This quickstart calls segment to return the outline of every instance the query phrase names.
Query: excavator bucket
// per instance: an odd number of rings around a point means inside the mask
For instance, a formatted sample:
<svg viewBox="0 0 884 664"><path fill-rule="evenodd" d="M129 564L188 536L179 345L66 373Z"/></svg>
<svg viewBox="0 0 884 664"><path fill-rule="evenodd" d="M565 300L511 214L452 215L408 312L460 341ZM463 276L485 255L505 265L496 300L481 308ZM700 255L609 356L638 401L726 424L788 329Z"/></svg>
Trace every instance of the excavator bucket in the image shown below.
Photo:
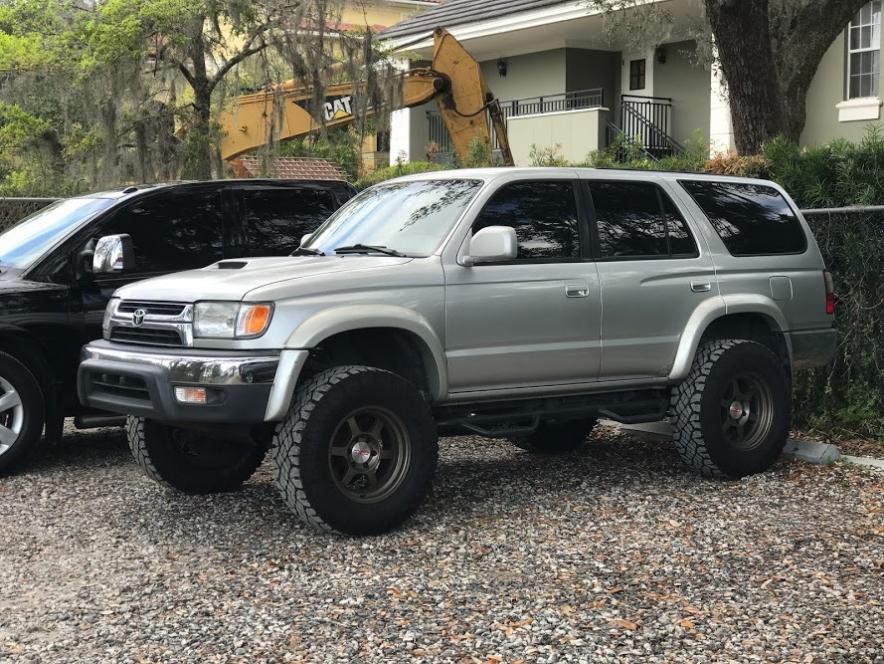
<svg viewBox="0 0 884 664"><path fill-rule="evenodd" d="M511 166L513 162L507 139L505 124L497 101L490 92L479 64L445 28L437 28L434 34L434 49L432 71L445 77L449 83L448 90L437 98L439 111L451 139L453 149L462 161L468 155L471 142L477 139L484 144L490 153L492 147L491 130L495 132L504 163Z"/></svg>

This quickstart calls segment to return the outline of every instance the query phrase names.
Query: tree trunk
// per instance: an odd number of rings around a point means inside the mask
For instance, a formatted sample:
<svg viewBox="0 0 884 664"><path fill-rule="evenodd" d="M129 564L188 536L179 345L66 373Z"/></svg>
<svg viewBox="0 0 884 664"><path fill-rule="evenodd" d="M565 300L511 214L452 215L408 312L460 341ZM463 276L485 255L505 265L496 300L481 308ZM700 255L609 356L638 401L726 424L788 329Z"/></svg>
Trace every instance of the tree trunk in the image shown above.
<svg viewBox="0 0 884 664"><path fill-rule="evenodd" d="M193 125L188 135L188 162L186 168L189 177L197 179L208 179L212 178L211 165L212 137L211 110L211 100L214 84L208 74L206 66L206 46L203 38L204 18L199 16L193 23L192 37L188 50L188 57L192 67L188 81L194 93L194 116Z"/></svg>
<svg viewBox="0 0 884 664"><path fill-rule="evenodd" d="M744 154L754 154L759 152L764 141L785 131L783 105L772 47L768 14L768 0L705 0L707 14L717 45L722 71L726 79L737 151Z"/></svg>

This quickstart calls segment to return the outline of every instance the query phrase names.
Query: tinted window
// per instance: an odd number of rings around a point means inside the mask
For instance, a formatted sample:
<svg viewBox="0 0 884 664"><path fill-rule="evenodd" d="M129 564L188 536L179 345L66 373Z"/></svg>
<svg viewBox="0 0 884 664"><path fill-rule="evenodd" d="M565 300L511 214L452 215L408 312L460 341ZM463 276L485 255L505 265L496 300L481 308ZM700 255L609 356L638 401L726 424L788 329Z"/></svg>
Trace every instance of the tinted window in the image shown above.
<svg viewBox="0 0 884 664"><path fill-rule="evenodd" d="M696 245L683 218L667 195L657 186L650 183L632 182L590 182L599 238L599 252L601 257L658 257L662 258L697 255Z"/></svg>
<svg viewBox="0 0 884 664"><path fill-rule="evenodd" d="M535 182L522 182L505 185L493 195L473 224L473 233L489 226L510 226L515 229L518 241L518 259L579 258L580 248L577 210L572 182L539 181Z"/></svg>
<svg viewBox="0 0 884 664"><path fill-rule="evenodd" d="M322 222L334 212L336 206L329 191L289 188L267 190L243 190L245 223L247 242L251 255L288 255L299 246L301 237L316 230Z"/></svg>
<svg viewBox="0 0 884 664"><path fill-rule="evenodd" d="M700 181L687 181L680 182L703 211L731 254L736 256L743 255L783 254L802 252L806 247L806 240L799 222L786 200L777 190L769 186L758 184Z"/></svg>
<svg viewBox="0 0 884 664"><path fill-rule="evenodd" d="M219 192L184 191L180 192L164 192L135 202L121 210L100 230L100 235L129 234L133 241L135 257L135 273L168 272L203 267L223 258L221 204Z"/></svg>

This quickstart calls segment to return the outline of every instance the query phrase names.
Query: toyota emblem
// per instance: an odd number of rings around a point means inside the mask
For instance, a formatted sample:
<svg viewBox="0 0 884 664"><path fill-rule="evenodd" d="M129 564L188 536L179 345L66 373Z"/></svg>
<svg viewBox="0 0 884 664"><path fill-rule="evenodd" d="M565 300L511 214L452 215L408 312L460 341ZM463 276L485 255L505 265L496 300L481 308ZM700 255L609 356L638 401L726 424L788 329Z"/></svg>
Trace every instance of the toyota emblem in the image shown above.
<svg viewBox="0 0 884 664"><path fill-rule="evenodd" d="M134 326L141 326L143 323L147 312L144 309L140 308L134 311L132 317L132 321Z"/></svg>

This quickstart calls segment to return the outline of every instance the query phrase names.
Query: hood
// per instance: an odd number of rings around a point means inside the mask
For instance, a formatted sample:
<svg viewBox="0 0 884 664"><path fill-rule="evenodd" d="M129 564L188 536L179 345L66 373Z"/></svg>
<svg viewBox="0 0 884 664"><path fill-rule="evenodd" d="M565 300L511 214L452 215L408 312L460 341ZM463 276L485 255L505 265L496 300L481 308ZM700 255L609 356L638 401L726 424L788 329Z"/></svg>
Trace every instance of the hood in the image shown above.
<svg viewBox="0 0 884 664"><path fill-rule="evenodd" d="M337 273L386 269L394 268L414 260L407 257L346 255L342 256L310 256L228 259L201 269L182 272L142 281L123 287L114 294L127 299L192 302L202 300L242 300L252 290L284 282L319 277L328 277Z"/></svg>

